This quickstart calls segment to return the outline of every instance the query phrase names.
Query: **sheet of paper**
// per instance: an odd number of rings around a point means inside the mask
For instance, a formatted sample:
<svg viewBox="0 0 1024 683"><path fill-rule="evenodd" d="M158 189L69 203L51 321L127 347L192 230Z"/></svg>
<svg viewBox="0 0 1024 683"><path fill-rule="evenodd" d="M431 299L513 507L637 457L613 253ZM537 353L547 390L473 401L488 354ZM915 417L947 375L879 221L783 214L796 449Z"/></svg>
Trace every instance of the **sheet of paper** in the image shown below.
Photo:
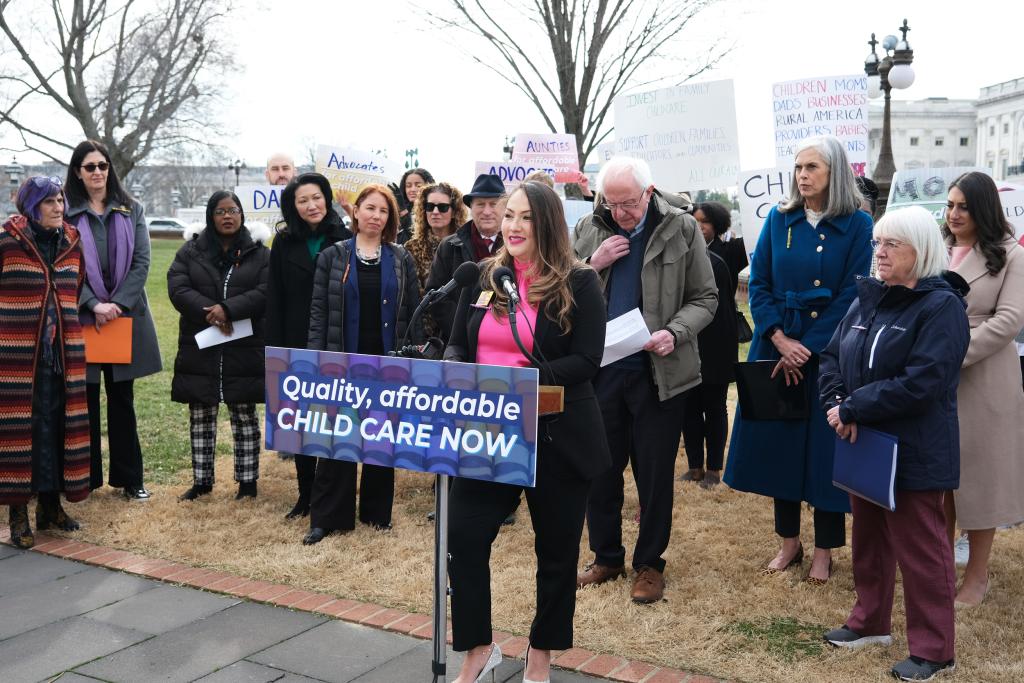
<svg viewBox="0 0 1024 683"><path fill-rule="evenodd" d="M251 318L233 322L233 329L230 335L224 334L221 328L215 326L211 326L194 335L199 348L203 349L237 339L252 336L253 331Z"/></svg>
<svg viewBox="0 0 1024 683"><path fill-rule="evenodd" d="M651 334L648 329L638 308L634 309L608 322L606 329L604 353L601 364L601 368L641 350L651 338Z"/></svg>

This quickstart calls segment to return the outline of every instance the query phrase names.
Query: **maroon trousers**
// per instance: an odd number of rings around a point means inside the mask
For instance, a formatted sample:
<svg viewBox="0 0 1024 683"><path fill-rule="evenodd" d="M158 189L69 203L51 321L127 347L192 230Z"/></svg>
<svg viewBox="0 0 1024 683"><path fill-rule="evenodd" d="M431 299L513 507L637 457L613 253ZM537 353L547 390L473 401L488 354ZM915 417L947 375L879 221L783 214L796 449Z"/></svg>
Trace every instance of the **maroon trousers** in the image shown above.
<svg viewBox="0 0 1024 683"><path fill-rule="evenodd" d="M897 564L902 574L909 650L911 655L934 661L944 662L954 658L954 608L956 573L952 550L947 536L942 491L897 491L895 495L896 511L891 512L855 496L850 496L853 516L852 545L853 571L857 599L846 626L862 635L885 635L891 633L891 619Z"/></svg>

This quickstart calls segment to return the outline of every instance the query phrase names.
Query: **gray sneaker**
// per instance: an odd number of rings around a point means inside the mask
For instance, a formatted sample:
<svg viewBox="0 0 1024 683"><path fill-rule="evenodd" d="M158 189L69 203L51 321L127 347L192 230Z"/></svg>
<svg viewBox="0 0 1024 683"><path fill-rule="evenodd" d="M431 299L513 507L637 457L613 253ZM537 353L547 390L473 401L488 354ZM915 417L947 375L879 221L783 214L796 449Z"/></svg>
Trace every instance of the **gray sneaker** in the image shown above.
<svg viewBox="0 0 1024 683"><path fill-rule="evenodd" d="M952 672L955 668L955 660L952 659L946 662L935 662L911 655L911 656L893 666L890 673L896 678L903 681L930 681L937 675L946 672Z"/></svg>
<svg viewBox="0 0 1024 683"><path fill-rule="evenodd" d="M843 627L824 633L824 640L834 646L855 649L868 645L877 644L885 646L891 645L892 639L890 634L867 636L861 635L844 625Z"/></svg>

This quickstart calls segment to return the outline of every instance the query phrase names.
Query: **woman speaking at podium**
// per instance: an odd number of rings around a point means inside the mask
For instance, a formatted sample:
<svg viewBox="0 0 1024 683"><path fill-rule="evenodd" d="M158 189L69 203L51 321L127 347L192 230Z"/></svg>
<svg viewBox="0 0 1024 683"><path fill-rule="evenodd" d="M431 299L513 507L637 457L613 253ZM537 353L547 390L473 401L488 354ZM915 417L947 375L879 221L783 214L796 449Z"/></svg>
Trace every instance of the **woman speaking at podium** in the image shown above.
<svg viewBox="0 0 1024 683"><path fill-rule="evenodd" d="M518 307L518 332L524 347L539 359L540 383L564 387L564 411L539 419L536 485L525 490L535 535L537 563L537 610L529 635L525 681L547 681L551 651L572 647L578 553L590 481L611 464L598 405L591 383L602 358L606 317L604 301L596 272L573 257L561 201L554 191L538 182L525 182L508 199L501 228L504 246L491 258L481 262L481 283L462 292L445 359L483 364L526 367L533 365L516 344L509 323L507 294L495 280L495 270L511 269L522 300ZM450 505L449 546L452 595L453 648L467 653L456 683L477 681L501 663L501 651L491 640L489 551L503 520L515 509L524 487L459 477L453 484Z"/></svg>

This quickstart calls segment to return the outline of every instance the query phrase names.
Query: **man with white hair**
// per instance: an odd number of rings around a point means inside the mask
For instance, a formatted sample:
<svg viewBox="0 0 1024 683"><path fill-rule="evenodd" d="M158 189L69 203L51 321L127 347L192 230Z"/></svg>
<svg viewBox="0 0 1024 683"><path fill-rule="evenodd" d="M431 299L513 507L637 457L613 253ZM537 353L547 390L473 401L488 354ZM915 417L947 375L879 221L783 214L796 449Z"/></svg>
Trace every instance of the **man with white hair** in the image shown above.
<svg viewBox="0 0 1024 683"><path fill-rule="evenodd" d="M630 595L637 604L661 601L664 593L664 558L671 532L674 468L683 418L684 392L701 382L696 335L714 318L718 293L702 233L693 217L672 205L655 189L650 169L643 160L615 156L604 165L596 181L602 202L576 225L574 244L577 255L596 269L604 283L609 321L638 307L652 336L643 350L600 369L594 383L613 460L612 468L592 482L586 518L595 561L578 574L578 587L596 585L626 574L621 531L624 470L632 455L640 507L639 533L631 562L636 572Z"/></svg>
<svg viewBox="0 0 1024 683"><path fill-rule="evenodd" d="M265 172L265 176L268 184L276 186L281 186L286 185L295 177L297 173L294 160L291 156L284 153L275 153L268 158Z"/></svg>

